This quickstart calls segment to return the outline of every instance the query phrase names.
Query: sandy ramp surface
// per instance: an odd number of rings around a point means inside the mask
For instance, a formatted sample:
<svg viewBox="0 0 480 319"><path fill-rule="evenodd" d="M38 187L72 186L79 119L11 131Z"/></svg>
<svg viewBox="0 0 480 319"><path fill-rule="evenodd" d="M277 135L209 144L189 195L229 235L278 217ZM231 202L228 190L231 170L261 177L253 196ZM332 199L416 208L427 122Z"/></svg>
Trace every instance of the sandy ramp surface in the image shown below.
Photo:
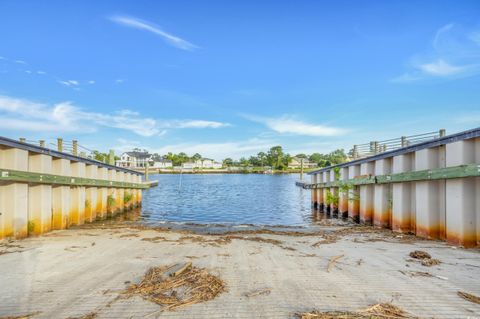
<svg viewBox="0 0 480 319"><path fill-rule="evenodd" d="M195 235L182 232L129 228L99 228L56 231L45 236L12 242L0 241L0 317L32 314L32 318L81 318L88 315L94 318L293 318L296 312L313 310L357 310L379 302L390 302L417 316L441 318L480 318L480 305L465 300L456 295L459 290L480 296L480 253L478 249L467 250L453 247L441 242L413 239L407 236L398 236L386 231L333 231L329 233L304 236L279 234ZM191 261L195 267L205 268L225 282L227 291L210 301L189 306L172 311L162 311L162 307L138 296L127 298L122 294L128 286L139 281L150 267ZM408 255L413 250L427 251L432 257L440 260L441 264L428 267Z"/></svg>

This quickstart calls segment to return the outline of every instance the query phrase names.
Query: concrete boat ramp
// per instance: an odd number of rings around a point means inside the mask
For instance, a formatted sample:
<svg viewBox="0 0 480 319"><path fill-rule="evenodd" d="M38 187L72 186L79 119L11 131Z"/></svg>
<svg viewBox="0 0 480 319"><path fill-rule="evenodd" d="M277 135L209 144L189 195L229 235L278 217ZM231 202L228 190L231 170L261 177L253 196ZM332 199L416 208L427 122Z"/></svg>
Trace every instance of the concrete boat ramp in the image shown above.
<svg viewBox="0 0 480 319"><path fill-rule="evenodd" d="M303 232L298 229L258 229L236 230L213 234L200 234L184 229L154 229L133 226L97 223L80 228L55 231L40 237L33 237L22 240L0 241L0 317L30 316L30 318L294 318L296 313L313 310L358 310L382 302L389 302L416 316L424 318L479 318L480 305L461 298L458 291L480 295L480 250L454 247L439 241L421 240L412 236L369 227L355 227L338 225L320 227L313 232ZM161 306L137 296L127 296L123 293L129 285L139 282L150 267L174 264L180 262L192 262L194 266L204 268L224 281L227 290L212 300L179 308L174 311L166 311ZM415 250L425 251L442 263L428 267L408 255Z"/></svg>

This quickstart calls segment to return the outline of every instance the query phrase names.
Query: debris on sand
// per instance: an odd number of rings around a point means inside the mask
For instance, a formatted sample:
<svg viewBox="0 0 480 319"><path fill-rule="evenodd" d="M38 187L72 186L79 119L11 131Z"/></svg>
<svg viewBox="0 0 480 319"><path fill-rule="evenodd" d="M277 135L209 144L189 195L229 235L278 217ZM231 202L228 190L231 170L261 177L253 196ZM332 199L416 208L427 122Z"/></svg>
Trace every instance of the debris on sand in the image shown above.
<svg viewBox="0 0 480 319"><path fill-rule="evenodd" d="M323 239L319 241L318 241L311 245L313 247L317 247L321 245L334 243L338 240L338 236L333 233L329 234L324 234L322 235Z"/></svg>
<svg viewBox="0 0 480 319"><path fill-rule="evenodd" d="M89 313L79 317L70 317L66 319L94 319L98 317L96 316L98 316L96 312L91 312Z"/></svg>
<svg viewBox="0 0 480 319"><path fill-rule="evenodd" d="M304 319L418 319L418 317L413 316L404 311L398 307L389 303L379 303L381 304L376 304L366 309L353 312L337 311L333 311L323 312L315 311L308 313L302 313L296 314L297 318Z"/></svg>
<svg viewBox="0 0 480 319"><path fill-rule="evenodd" d="M343 253L342 255L336 256L331 258L327 266L327 272L330 272L331 269L340 258L344 257Z"/></svg>
<svg viewBox="0 0 480 319"><path fill-rule="evenodd" d="M40 313L41 312L33 312L35 313L31 313L23 315L12 316L0 317L0 319L27 319Z"/></svg>
<svg viewBox="0 0 480 319"><path fill-rule="evenodd" d="M427 259L423 259L421 263L424 266L428 266L428 267L436 265L438 265L442 262L440 260L431 258L425 258Z"/></svg>
<svg viewBox="0 0 480 319"><path fill-rule="evenodd" d="M409 256L416 259L430 259L431 257L431 255L424 251L417 250L410 252Z"/></svg>
<svg viewBox="0 0 480 319"><path fill-rule="evenodd" d="M225 291L225 283L219 278L210 274L205 269L194 267L190 262L182 265L177 265L158 267L153 267L148 270L140 283L129 286L125 293L127 296L140 295L145 299L156 303L165 307L162 311L167 310L173 310L180 307L207 301L213 299L219 294Z"/></svg>
<svg viewBox="0 0 480 319"><path fill-rule="evenodd" d="M263 289L259 289L246 293L245 294L246 297L253 297L261 295L269 295L271 293L271 289L269 288L265 288Z"/></svg>
<svg viewBox="0 0 480 319"><path fill-rule="evenodd" d="M460 291L458 291L457 294L464 299L473 303L480 304L480 297L476 296L475 295Z"/></svg>
<svg viewBox="0 0 480 319"><path fill-rule="evenodd" d="M430 254L424 251L416 250L411 252L410 252L409 256L413 258L421 260L421 264L424 266L430 267L431 266L438 265L442 262L440 260L432 258ZM414 260L409 260L412 261Z"/></svg>
<svg viewBox="0 0 480 319"><path fill-rule="evenodd" d="M122 238L134 237L138 237L140 236L136 233L126 233L128 234L123 234L118 237Z"/></svg>
<svg viewBox="0 0 480 319"><path fill-rule="evenodd" d="M156 243L160 241L167 241L167 239L165 237L161 236L158 236L154 237L150 237L150 238L148 237L140 239L143 241L147 241Z"/></svg>
<svg viewBox="0 0 480 319"><path fill-rule="evenodd" d="M399 272L407 276L414 277L434 277L443 280L448 280L448 278L443 276L437 275L432 275L431 273L418 271L405 271L399 270Z"/></svg>

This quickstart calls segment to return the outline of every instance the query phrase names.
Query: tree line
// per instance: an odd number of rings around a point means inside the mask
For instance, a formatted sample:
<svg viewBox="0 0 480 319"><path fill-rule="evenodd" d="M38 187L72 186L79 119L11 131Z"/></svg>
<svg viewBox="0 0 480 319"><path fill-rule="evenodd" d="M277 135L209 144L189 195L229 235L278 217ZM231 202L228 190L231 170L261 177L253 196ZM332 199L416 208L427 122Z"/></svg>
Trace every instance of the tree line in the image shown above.
<svg viewBox="0 0 480 319"><path fill-rule="evenodd" d="M288 168L288 164L292 161L293 157L306 159L318 165L318 167L325 167L345 162L348 158L347 155L343 149L337 149L327 154L313 153L309 155L305 154L297 154L293 156L284 152L282 146L273 146L268 151L259 153L248 158L242 157L238 160L234 160L231 158L225 158L222 163L224 167L240 166L241 167L270 167L277 170L284 170ZM197 153L191 156L190 156L183 152L176 154L170 152L164 155L161 155L157 153L152 154L152 161L159 161L166 160L171 161L173 166L180 166L184 163L190 162L194 162L203 158L201 154ZM97 151L93 151L93 158L106 163L108 157L108 153L102 153ZM115 160L119 160L119 157L115 155Z"/></svg>
<svg viewBox="0 0 480 319"><path fill-rule="evenodd" d="M236 161L230 158L226 158L223 162L223 166L244 166L242 167L253 166L261 167L268 166L278 170L283 170L287 168L289 163L292 161L293 157L299 158L303 158L315 163L320 167L325 167L346 162L348 158L343 149L338 149L327 154L315 153L310 155L304 154L297 154L293 156L284 152L282 146L274 146L266 152L260 152L255 156L251 156L248 158L243 157Z"/></svg>

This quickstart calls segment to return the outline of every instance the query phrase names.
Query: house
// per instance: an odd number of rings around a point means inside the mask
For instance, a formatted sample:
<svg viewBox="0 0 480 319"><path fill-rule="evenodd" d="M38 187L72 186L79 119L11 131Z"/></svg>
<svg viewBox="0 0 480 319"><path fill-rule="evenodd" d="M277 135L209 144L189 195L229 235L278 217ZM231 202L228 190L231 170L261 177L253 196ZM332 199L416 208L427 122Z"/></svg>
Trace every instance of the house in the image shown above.
<svg viewBox="0 0 480 319"><path fill-rule="evenodd" d="M293 169L297 168L301 168L302 164L302 159L303 161L303 167L306 168L313 168L318 166L318 164L314 162L309 161L308 159L304 158L293 157L291 161L288 165L289 168L293 168Z"/></svg>
<svg viewBox="0 0 480 319"><path fill-rule="evenodd" d="M194 161L196 162L188 163L183 163L185 164L189 164L186 166L190 167L193 166L193 168L198 169L219 169L223 167L224 166L220 163L216 162L212 159L207 158L203 158L201 159Z"/></svg>
<svg viewBox="0 0 480 319"><path fill-rule="evenodd" d="M151 166L152 168L161 169L169 169L173 168L173 164L172 161L164 159L159 160L161 161L154 161L152 166L152 163Z"/></svg>
<svg viewBox="0 0 480 319"><path fill-rule="evenodd" d="M196 164L193 162L187 162L182 164L182 169L192 169L196 168Z"/></svg>
<svg viewBox="0 0 480 319"><path fill-rule="evenodd" d="M152 155L150 154L145 150L142 151L138 149L135 149L134 151L122 153L120 160L115 161L115 165L120 167L135 168L142 168L147 166L151 161L152 163Z"/></svg>

